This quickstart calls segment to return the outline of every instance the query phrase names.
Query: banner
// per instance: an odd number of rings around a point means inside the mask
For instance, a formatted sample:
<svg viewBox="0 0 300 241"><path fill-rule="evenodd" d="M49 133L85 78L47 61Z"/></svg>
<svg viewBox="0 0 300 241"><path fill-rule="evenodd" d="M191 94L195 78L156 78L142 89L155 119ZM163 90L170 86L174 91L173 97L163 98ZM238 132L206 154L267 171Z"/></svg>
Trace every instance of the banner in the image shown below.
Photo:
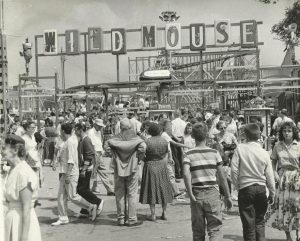
<svg viewBox="0 0 300 241"><path fill-rule="evenodd" d="M43 37L44 39L44 54L46 55L57 54L58 52L58 45L57 30L52 29L50 30L45 30L44 33Z"/></svg>
<svg viewBox="0 0 300 241"><path fill-rule="evenodd" d="M111 29L111 48L112 54L117 55L121 54L125 54L127 53L126 44L126 30L123 28L114 28L116 29Z"/></svg>
<svg viewBox="0 0 300 241"><path fill-rule="evenodd" d="M79 30L66 30L65 35L66 53L66 54L71 55L80 54L80 34Z"/></svg>
<svg viewBox="0 0 300 241"><path fill-rule="evenodd" d="M168 23L167 25L166 23L165 34L165 42L166 50L180 50L181 48L181 25L178 23Z"/></svg>

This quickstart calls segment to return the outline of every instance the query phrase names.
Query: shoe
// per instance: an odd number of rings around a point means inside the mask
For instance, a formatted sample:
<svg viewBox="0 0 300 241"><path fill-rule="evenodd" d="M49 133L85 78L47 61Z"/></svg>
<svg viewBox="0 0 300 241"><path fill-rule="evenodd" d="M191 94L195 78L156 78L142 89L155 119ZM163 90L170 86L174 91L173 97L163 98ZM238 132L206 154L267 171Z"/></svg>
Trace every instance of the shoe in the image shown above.
<svg viewBox="0 0 300 241"><path fill-rule="evenodd" d="M140 220L134 222L130 222L130 220L127 225L129 227L134 227L139 226L143 224L143 221L138 221Z"/></svg>
<svg viewBox="0 0 300 241"><path fill-rule="evenodd" d="M162 220L167 221L167 218L165 214L161 214L163 215L159 218Z"/></svg>
<svg viewBox="0 0 300 241"><path fill-rule="evenodd" d="M104 200L101 200L101 201L97 208L97 216L100 215L103 209L104 204Z"/></svg>
<svg viewBox="0 0 300 241"><path fill-rule="evenodd" d="M91 219L92 221L96 221L95 220L97 216L97 205L95 205L97 204L93 205L90 211Z"/></svg>
<svg viewBox="0 0 300 241"><path fill-rule="evenodd" d="M57 221L51 224L51 226L56 226L65 225L69 223L69 221L67 218L66 220L58 219Z"/></svg>
<svg viewBox="0 0 300 241"><path fill-rule="evenodd" d="M118 220L118 226L125 226L125 221L123 220Z"/></svg>
<svg viewBox="0 0 300 241"><path fill-rule="evenodd" d="M149 215L151 216L147 216L146 219L148 221L156 222L156 216Z"/></svg>
<svg viewBox="0 0 300 241"><path fill-rule="evenodd" d="M113 192L109 192L108 191L107 196L115 196L115 193Z"/></svg>
<svg viewBox="0 0 300 241"><path fill-rule="evenodd" d="M88 218L90 214L88 210L84 209L81 209L79 214L78 217L79 218Z"/></svg>

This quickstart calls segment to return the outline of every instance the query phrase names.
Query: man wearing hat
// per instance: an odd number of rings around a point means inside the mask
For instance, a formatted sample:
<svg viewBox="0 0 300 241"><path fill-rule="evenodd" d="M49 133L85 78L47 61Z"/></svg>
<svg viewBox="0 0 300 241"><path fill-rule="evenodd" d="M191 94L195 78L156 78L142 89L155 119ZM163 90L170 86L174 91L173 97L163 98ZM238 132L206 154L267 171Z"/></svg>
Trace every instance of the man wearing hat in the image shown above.
<svg viewBox="0 0 300 241"><path fill-rule="evenodd" d="M293 122L294 124L294 121L288 117L287 118L288 113L287 109L281 109L283 110L279 111L278 116L275 120L273 125L273 129L277 132L278 132L283 123L288 122Z"/></svg>
<svg viewBox="0 0 300 241"><path fill-rule="evenodd" d="M107 145L108 151L112 152L112 166L114 169L114 181L115 185L116 199L118 222L120 226L128 225L129 226L137 226L143 223L137 220L136 203L138 193L139 169L139 163L143 158L146 151L146 144L140 137L136 135L128 118L123 118L120 122L121 133L108 140ZM128 205L124 204L128 201Z"/></svg>
<svg viewBox="0 0 300 241"><path fill-rule="evenodd" d="M93 123L93 128L91 128L88 132L88 137L90 138L95 149L96 158L96 162L95 171L98 173L101 180L103 184L107 191L107 195L110 196L114 196L114 191L109 179L106 168L105 164L102 157L103 152L103 141L102 143L103 138L102 134L102 130L105 126L102 119L95 119ZM93 184L92 191L97 192L97 177Z"/></svg>

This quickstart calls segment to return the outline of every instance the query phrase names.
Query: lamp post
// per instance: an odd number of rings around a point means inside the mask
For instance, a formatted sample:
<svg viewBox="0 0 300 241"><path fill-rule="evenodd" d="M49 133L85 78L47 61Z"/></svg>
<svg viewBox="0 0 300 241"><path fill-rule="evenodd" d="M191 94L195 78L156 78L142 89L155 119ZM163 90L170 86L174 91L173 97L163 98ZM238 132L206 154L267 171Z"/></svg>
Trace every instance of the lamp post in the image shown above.
<svg viewBox="0 0 300 241"><path fill-rule="evenodd" d="M159 19L166 23L169 23L177 21L177 20L181 17L176 15L178 14L174 11L171 11L167 10L169 11L163 11L159 17ZM167 54L169 54L169 61L170 71L172 68L172 53L170 50L169 53L166 51Z"/></svg>

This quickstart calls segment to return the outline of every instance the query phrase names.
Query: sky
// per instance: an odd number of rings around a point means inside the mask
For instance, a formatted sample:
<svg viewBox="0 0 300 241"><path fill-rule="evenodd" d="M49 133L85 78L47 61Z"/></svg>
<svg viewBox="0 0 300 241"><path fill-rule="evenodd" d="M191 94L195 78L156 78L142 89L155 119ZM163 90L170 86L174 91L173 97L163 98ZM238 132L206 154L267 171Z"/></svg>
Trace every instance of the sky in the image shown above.
<svg viewBox="0 0 300 241"><path fill-rule="evenodd" d="M284 55L284 44L275 38L270 32L272 26L284 17L284 9L292 5L293 0L281 0L276 4L264 4L256 0L4 0L4 16L5 32L7 36L8 66L8 78L10 86L18 84L18 75L25 72L24 59L18 55L22 48L22 43L27 36L30 42L34 43L34 35L42 34L45 29L56 29L60 33L64 33L68 29L77 29L82 32L86 32L88 27L101 27L105 30L122 27L127 28L140 28L142 24L155 24L159 27L164 25L158 17L163 10L175 10L181 18L177 21L182 25L188 25L192 23L200 23L213 24L216 19L228 19L232 22L253 19L264 22L258 27L259 41L265 42L261 48L261 65L281 65ZM89 83L116 82L116 57L110 54L98 54L88 56ZM67 87L84 84L84 56L68 56L65 64L66 82ZM61 77L60 57L44 57L39 60L40 75L53 75L56 71ZM120 57L120 81L128 81L128 57L156 55L156 51L147 53L131 53ZM131 47L140 48L140 36L129 36L128 43ZM31 75L35 75L35 64L33 58L30 64ZM53 87L55 83L43 81L41 85L47 87ZM239 35L239 29L235 27L232 31L232 36ZM188 41L189 36L186 32L182 37L184 42ZM213 41L211 35L208 41ZM297 59L298 49L295 54Z"/></svg>

